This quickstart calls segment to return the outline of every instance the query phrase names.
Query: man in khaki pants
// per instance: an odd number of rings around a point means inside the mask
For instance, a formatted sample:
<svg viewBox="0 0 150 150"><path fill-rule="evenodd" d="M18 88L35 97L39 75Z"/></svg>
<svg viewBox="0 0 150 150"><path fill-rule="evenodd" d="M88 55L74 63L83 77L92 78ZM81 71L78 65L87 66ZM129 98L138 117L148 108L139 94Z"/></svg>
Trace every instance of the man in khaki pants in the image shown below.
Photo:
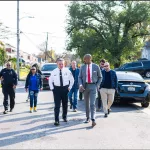
<svg viewBox="0 0 150 150"><path fill-rule="evenodd" d="M100 92L103 105L103 109L105 114L104 117L108 117L108 115L110 112L110 108L113 103L115 94L115 90L116 91L118 86L118 82L116 72L110 69L110 65L107 61L104 65L104 71L103 69L102 74L103 78L100 86Z"/></svg>

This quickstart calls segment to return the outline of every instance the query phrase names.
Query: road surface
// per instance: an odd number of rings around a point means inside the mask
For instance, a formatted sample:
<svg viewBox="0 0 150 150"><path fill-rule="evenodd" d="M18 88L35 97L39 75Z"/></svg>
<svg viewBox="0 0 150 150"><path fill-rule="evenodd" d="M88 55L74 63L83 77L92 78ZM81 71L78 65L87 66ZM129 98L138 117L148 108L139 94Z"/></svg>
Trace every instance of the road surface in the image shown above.
<svg viewBox="0 0 150 150"><path fill-rule="evenodd" d="M82 123L85 118L84 101L79 101L79 111L76 113L69 110L68 118L69 122L65 123L61 121L59 127L56 127L53 125L54 121L53 107L54 107L53 101L53 97L52 92L48 91L44 91L39 94L38 105L38 112L34 113L29 113L29 103L26 102L27 93L25 93L24 88L24 83L21 83L18 88L16 92L16 106L14 112L6 115L2 114L3 110L2 101L2 94L0 97L0 149L150 149L150 108L143 109L137 105L115 105L112 107L112 111L108 118L104 118L102 111L96 114L96 118L97 126L91 129L91 123L87 124Z"/></svg>

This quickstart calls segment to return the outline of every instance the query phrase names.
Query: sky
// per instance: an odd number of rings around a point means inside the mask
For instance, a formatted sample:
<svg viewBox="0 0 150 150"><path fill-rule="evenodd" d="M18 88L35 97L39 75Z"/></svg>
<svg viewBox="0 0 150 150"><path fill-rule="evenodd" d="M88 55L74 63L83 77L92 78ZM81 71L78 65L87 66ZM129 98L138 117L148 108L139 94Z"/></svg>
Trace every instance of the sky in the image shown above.
<svg viewBox="0 0 150 150"><path fill-rule="evenodd" d="M46 40L46 32L49 32L48 37L49 38L48 43L48 49L52 49L56 51L56 53L61 53L65 51L65 44L67 35L65 29L66 26L67 6L70 2L71 1L20 1L20 18L22 18L20 21L20 30L24 33L21 33L20 38L20 49L26 52L31 53L37 54L40 52L38 48L37 47ZM17 37L15 36L17 31L17 1L0 1L0 22L2 22L4 26L10 27L11 32L12 31L13 35L10 36L9 40L8 40L3 41L15 46L13 47L17 47ZM33 17L35 18L28 18L28 16Z"/></svg>

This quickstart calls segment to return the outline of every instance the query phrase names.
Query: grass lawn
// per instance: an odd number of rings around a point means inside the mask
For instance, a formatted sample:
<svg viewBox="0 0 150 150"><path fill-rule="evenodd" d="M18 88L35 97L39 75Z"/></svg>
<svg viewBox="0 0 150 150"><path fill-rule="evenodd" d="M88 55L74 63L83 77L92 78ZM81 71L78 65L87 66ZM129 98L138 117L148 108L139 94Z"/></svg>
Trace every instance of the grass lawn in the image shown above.
<svg viewBox="0 0 150 150"><path fill-rule="evenodd" d="M23 80L24 80L29 72L29 69L25 68L21 68L20 71L20 79Z"/></svg>

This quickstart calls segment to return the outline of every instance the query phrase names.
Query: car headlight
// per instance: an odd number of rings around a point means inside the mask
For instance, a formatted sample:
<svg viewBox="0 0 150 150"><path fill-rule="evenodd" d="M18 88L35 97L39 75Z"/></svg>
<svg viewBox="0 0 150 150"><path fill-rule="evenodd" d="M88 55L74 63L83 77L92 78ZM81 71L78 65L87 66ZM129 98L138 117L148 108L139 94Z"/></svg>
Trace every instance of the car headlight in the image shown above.
<svg viewBox="0 0 150 150"><path fill-rule="evenodd" d="M149 91L150 91L150 85L147 85L146 90Z"/></svg>

